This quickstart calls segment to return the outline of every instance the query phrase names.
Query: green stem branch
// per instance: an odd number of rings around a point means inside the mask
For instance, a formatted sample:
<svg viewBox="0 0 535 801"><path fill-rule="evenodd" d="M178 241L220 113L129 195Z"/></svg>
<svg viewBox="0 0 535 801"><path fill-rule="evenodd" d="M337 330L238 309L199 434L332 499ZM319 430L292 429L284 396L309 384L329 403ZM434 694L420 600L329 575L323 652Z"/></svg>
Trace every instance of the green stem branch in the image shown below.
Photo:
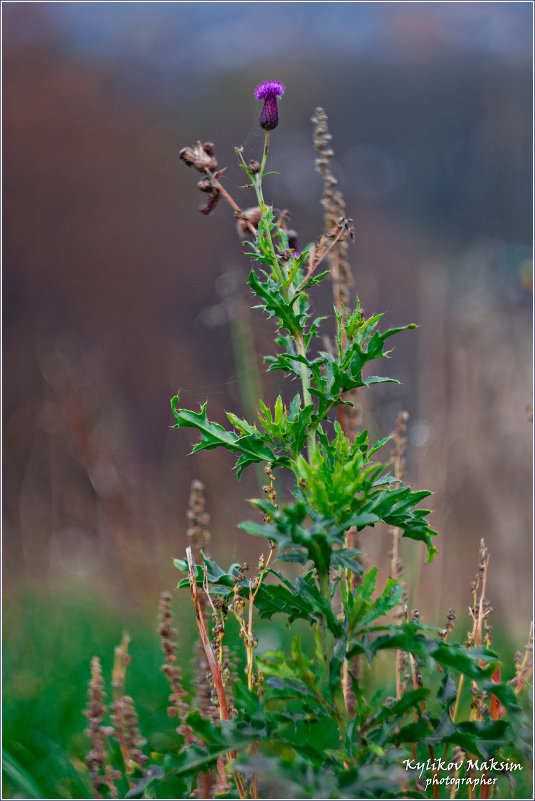
<svg viewBox="0 0 535 801"><path fill-rule="evenodd" d="M264 231L271 259L274 277L280 282L286 300L290 300L295 294L295 289L289 281L285 266L277 256L269 227L266 223L266 217L268 209L264 199L262 185L269 149L269 131L266 131L262 162L258 173L251 173L239 148L234 148L241 166L247 174L256 193L258 204L261 210L261 214L264 224ZM301 363L301 375L303 406L311 405L312 401L310 390L310 375L309 370L305 364ZM290 334L295 341L298 354L302 357L307 358L302 333L297 331L290 331ZM315 428L311 426L307 438L309 458L315 448Z"/></svg>

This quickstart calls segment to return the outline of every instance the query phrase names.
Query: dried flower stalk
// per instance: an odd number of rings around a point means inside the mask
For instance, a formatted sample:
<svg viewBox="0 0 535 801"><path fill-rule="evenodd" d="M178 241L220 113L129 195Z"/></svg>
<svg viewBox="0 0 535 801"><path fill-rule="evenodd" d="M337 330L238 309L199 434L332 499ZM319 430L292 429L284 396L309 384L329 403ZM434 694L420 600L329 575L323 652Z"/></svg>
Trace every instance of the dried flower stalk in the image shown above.
<svg viewBox="0 0 535 801"><path fill-rule="evenodd" d="M199 596L196 577L196 566L193 558L191 545L186 548L186 551L191 594L199 633L206 656L207 661L211 671L218 700L219 710L221 720L229 720L230 716L219 664L214 654L199 600ZM240 799L245 797L243 785L241 779L238 774L234 771L234 777ZM228 758L232 759L235 758L235 753L231 752Z"/></svg>
<svg viewBox="0 0 535 801"><path fill-rule="evenodd" d="M139 730L139 722L132 697L124 695L117 699L112 706L112 718L116 731L116 736L121 748L127 776L131 775L136 767L143 768L146 762L147 758L140 749L147 741L142 737Z"/></svg>
<svg viewBox="0 0 535 801"><path fill-rule="evenodd" d="M178 647L176 641L177 631L173 626L173 621L171 607L171 594L165 590L160 596L158 623L158 632L160 636L166 661L162 668L171 686L171 693L169 697L170 705L167 710L170 717L176 716L182 721L176 731L185 737L186 741L190 743L194 741L194 737L190 728L184 724L188 708L183 699L187 695L181 684L181 671L176 661L175 653Z"/></svg>
<svg viewBox="0 0 535 801"><path fill-rule="evenodd" d="M314 125L313 140L314 146L320 155L315 159L316 170L321 174L324 185L324 193L321 202L324 209L324 215L325 231L334 231L346 217L345 201L341 192L336 187L338 182L330 170L330 161L334 153L329 144L332 138L328 128L328 118L323 108L317 107L312 118ZM343 306L347 306L350 299L350 289L353 283L351 268L347 257L348 247L346 238L337 241L329 254L329 265L332 277L336 308L341 310Z"/></svg>
<svg viewBox="0 0 535 801"><path fill-rule="evenodd" d="M322 177L324 186L323 196L321 201L324 211L324 234L317 245L313 246L309 259L307 278L323 259L327 259L333 287L334 304L340 315L345 316L353 282L351 267L348 258L348 238L353 239L352 221L346 217L345 203L342 192L334 187L339 183L330 170L330 161L334 153L329 144L333 138L328 129L328 118L323 108L317 107L311 119L314 124L313 137L313 144L319 155L315 161L316 169ZM356 391L345 393L345 399L352 403L349 407L339 406L337 411L339 425L352 442L357 435L360 415L356 405ZM357 677L360 672L360 660L358 655L353 658L351 666L347 660L344 661L342 682L346 708L352 718L355 713L355 698L351 688L351 671ZM358 550L360 545L358 533L355 527L351 527L346 536L346 547ZM350 576L351 585L353 589L359 584L359 576L353 571ZM331 351L332 344L326 348Z"/></svg>
<svg viewBox="0 0 535 801"><path fill-rule="evenodd" d="M401 482L405 474L406 466L405 454L407 442L406 431L409 416L407 411L402 411L398 414L395 431L391 434L394 445L390 460L393 466L393 476ZM390 576L394 579L399 580L403 572L403 564L400 553L400 546L401 530L396 527L391 527L392 544ZM399 700L408 687L405 678L408 666L407 654L397 649L395 659L396 695ZM403 619L406 613L407 594L405 585L402 580L403 592L400 606L394 611L394 616L399 622Z"/></svg>
<svg viewBox="0 0 535 801"><path fill-rule="evenodd" d="M210 517L205 508L204 485L200 480L193 480L191 484L190 494L187 515L189 526L187 530L187 535L190 541L195 562L199 560L201 550L207 553L207 547L210 540L210 535L208 528Z"/></svg>
<svg viewBox="0 0 535 801"><path fill-rule="evenodd" d="M528 640L523 653L519 652L515 655L515 677L509 682L514 688L516 695L521 691L525 684L529 679L533 672L533 620L530 625Z"/></svg>
<svg viewBox="0 0 535 801"><path fill-rule="evenodd" d="M128 665L131 660L131 657L128 652L128 646L130 641L130 637L128 633L124 631L121 644L114 649L114 662L112 672L112 689L114 701L121 696L120 688L124 688L126 671Z"/></svg>
<svg viewBox="0 0 535 801"><path fill-rule="evenodd" d="M118 792L115 781L121 778L121 774L108 764L105 743L105 739L111 732L109 728L102 725L107 711L104 704L105 694L100 659L95 656L91 662L91 677L88 689L88 705L84 713L89 722L89 728L87 734L91 743L91 748L86 757L86 762L95 797L102 798L99 788L105 785L112 797L118 797Z"/></svg>

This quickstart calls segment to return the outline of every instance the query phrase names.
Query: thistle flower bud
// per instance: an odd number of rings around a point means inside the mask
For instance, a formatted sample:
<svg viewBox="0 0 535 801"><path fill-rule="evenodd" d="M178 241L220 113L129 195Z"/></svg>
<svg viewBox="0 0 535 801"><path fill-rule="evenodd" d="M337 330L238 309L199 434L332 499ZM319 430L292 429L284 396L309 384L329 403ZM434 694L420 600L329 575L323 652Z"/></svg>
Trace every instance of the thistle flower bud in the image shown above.
<svg viewBox="0 0 535 801"><path fill-rule="evenodd" d="M268 131L274 129L278 124L278 115L277 98L283 95L286 87L279 81L274 80L271 80L260 83L254 90L255 96L257 100L264 100L264 105L261 113L259 122L261 127Z"/></svg>
<svg viewBox="0 0 535 801"><path fill-rule="evenodd" d="M290 249L294 251L294 258L299 258L300 252L298 245L298 236L296 231L292 230L288 230L287 234L288 240L288 245Z"/></svg>

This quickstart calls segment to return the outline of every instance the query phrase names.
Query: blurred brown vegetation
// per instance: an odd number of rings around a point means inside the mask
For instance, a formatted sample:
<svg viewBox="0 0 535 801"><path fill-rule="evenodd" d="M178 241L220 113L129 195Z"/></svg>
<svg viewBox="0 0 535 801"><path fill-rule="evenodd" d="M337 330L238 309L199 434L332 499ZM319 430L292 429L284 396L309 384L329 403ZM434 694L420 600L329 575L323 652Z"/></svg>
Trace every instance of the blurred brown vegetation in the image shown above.
<svg viewBox="0 0 535 801"><path fill-rule="evenodd" d="M325 105L335 135L336 169L357 231L352 253L356 287L368 312L388 310L387 323L417 322L421 327L396 341L390 372L404 383L374 390L365 406L365 423L378 438L392 429L399 409L409 410L409 477L419 488L433 489L434 526L441 533L437 563L422 569L420 550L407 549L406 561L420 581L413 600L433 623L451 606L464 606L482 535L491 550L489 598L522 637L531 609L531 429L526 408L531 402L529 260L531 228L531 155L530 64L497 63L480 55L452 58L438 27L399 11L391 27L401 65L335 57L317 63L306 49L278 62L275 76L267 44L249 68L216 72L187 92L188 75L177 75L177 95L126 78L113 60L83 57L67 46L45 4L13 4L4 20L4 539L5 592L33 582L48 588L89 586L120 603L154 606L159 590L177 581L170 557L182 555L185 544L185 511L192 477L206 483L215 556L226 562L254 554L255 548L235 526L249 512L245 499L258 493L253 471L238 484L227 456L216 451L187 457L194 439L170 429L169 397L177 391L191 409L208 398L210 417L223 422L225 409L239 411L242 402L228 319L236 313L227 289L236 274L245 279L248 263L241 251L231 211L221 204L208 220L199 214L195 179L177 159L179 149L199 138L214 140L221 165L229 164L226 187L246 206L231 148L243 142L253 156L260 146L252 88L257 80L279 76L289 86L273 142L273 199L277 207L289 207L303 243L321 233L320 180L314 173L309 118L317 104ZM270 353L270 326L252 316L257 353ZM387 535L377 533L364 547L386 564ZM274 397L278 377L261 375L268 397ZM318 312L329 313L329 296L318 299Z"/></svg>

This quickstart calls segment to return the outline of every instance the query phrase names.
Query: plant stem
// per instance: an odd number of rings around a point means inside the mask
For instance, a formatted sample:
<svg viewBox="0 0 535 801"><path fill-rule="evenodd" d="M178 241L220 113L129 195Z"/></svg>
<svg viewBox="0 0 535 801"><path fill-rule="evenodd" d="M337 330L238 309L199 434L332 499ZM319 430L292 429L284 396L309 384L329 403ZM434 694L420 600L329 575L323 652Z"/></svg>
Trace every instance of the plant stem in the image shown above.
<svg viewBox="0 0 535 801"><path fill-rule="evenodd" d="M327 641L327 629L324 617L317 625L317 629L321 643L324 664L326 662L329 651ZM320 572L318 576L320 591L324 598L330 602L330 592L328 572Z"/></svg>
<svg viewBox="0 0 535 801"><path fill-rule="evenodd" d="M267 160L269 149L269 132L267 129L265 132L265 140L264 145L263 158L261 164L260 172L260 176L263 176Z"/></svg>
<svg viewBox="0 0 535 801"><path fill-rule="evenodd" d="M416 662L413 655L409 654L410 663L414 689L418 689L418 684L416 670ZM432 765L435 761L435 753L432 745L428 745L428 749ZM439 798L439 784L433 784L433 798ZM422 712L425 714L426 710L425 702L422 700L420 704ZM432 769L433 777L438 777L438 772L436 769Z"/></svg>
<svg viewBox="0 0 535 801"><path fill-rule="evenodd" d="M322 572L318 575L319 581L320 589L323 596L328 600L330 600L330 594L329 577L328 572Z"/></svg>
<svg viewBox="0 0 535 801"><path fill-rule="evenodd" d="M461 674L458 685L457 690L456 699L452 716L452 722L455 722L459 706L461 693L464 682L464 674Z"/></svg>
<svg viewBox="0 0 535 801"><path fill-rule="evenodd" d="M254 599L252 587L252 583L250 580L249 585L248 620L246 648L247 652L247 666L248 688L251 693L254 686L253 674L254 662L253 629L253 603Z"/></svg>
<svg viewBox="0 0 535 801"><path fill-rule="evenodd" d="M219 710L221 719L226 721L230 719L226 698L224 691L220 669L214 654L200 605L196 580L196 572L192 554L191 547L187 547L186 552L189 571L190 584L192 599L196 617L198 630L205 653L212 675L219 703Z"/></svg>
<svg viewBox="0 0 535 801"><path fill-rule="evenodd" d="M222 680L221 672L213 651L200 605L196 579L196 571L191 548L188 546L186 550L191 593L199 634L212 675L219 703L219 712L221 720L230 720L230 716L227 703ZM240 799L245 798L243 787L239 776L235 770L233 773ZM231 751L229 755L229 759L234 759L237 752Z"/></svg>
<svg viewBox="0 0 535 801"><path fill-rule="evenodd" d="M260 207L263 215L268 210L264 200L262 188L262 182L269 149L269 131L266 131L263 157L260 170L254 183ZM279 261L276 255L270 231L266 231L268 243L273 260L273 263L279 267L282 280L280 278L284 292L291 297L296 293L291 285L286 290L287 276L283 265L279 265ZM306 364L300 363L303 400L304 407L312 403L310 391L310 380L309 371ZM302 334L295 331L294 336L298 353L302 358L306 358L306 352ZM313 429L309 431L307 441L308 441L309 457L315 446L315 433Z"/></svg>
<svg viewBox="0 0 535 801"><path fill-rule="evenodd" d="M239 148L234 148L240 163L247 174L255 190L259 207L264 221L268 208L264 200L262 184L269 148L269 131L266 131L263 156L259 172L254 175L250 172ZM266 225L264 231L271 258L274 276L280 283L287 300L290 300L295 293L293 286L288 286L288 277L284 266L279 260L276 253L269 227ZM304 406L310 405L312 401L310 390L310 375L306 364L301 363L300 367L303 399ZM302 333L293 331L291 335L295 340L298 353L303 358L307 358ZM315 448L315 430L310 428L307 438L309 458Z"/></svg>

